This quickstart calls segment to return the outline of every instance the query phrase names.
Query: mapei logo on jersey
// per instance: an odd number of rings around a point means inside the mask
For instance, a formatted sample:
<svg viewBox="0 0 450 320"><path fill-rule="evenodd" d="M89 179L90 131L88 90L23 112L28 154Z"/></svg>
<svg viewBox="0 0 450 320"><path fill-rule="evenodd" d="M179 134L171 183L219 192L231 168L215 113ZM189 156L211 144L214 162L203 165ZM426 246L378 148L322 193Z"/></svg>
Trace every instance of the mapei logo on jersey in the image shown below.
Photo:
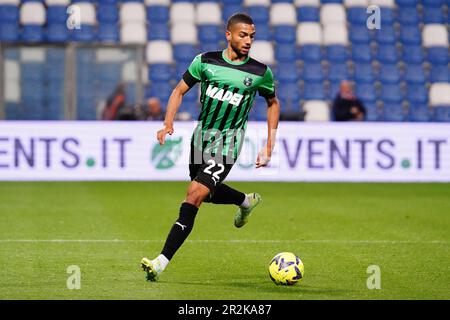
<svg viewBox="0 0 450 320"><path fill-rule="evenodd" d="M233 93L233 92L229 90L225 91L224 89L220 89L211 85L209 85L206 91L206 95L214 99L216 99L222 101L229 101L230 104L237 106L240 104L243 98L243 95L238 93Z"/></svg>

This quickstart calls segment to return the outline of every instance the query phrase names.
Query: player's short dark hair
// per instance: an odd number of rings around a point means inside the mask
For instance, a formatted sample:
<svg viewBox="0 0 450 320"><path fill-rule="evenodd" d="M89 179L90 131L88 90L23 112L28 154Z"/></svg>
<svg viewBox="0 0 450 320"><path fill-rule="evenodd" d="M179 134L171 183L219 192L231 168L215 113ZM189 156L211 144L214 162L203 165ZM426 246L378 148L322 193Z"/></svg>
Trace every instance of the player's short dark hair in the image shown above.
<svg viewBox="0 0 450 320"><path fill-rule="evenodd" d="M236 13L229 17L229 18L227 22L227 30L230 30L231 26L238 23L253 24L254 24L253 20L248 14L244 13Z"/></svg>

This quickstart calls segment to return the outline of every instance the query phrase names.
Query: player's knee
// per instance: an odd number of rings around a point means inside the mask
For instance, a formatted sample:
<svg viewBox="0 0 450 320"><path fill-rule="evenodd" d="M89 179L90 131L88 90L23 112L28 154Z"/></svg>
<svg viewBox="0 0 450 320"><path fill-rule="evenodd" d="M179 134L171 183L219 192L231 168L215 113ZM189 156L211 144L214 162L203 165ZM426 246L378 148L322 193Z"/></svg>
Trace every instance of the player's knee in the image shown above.
<svg viewBox="0 0 450 320"><path fill-rule="evenodd" d="M204 200L206 199L209 194L210 193L204 190L204 189L197 185L191 185L188 190L186 197L185 202L189 203L197 207L199 207Z"/></svg>

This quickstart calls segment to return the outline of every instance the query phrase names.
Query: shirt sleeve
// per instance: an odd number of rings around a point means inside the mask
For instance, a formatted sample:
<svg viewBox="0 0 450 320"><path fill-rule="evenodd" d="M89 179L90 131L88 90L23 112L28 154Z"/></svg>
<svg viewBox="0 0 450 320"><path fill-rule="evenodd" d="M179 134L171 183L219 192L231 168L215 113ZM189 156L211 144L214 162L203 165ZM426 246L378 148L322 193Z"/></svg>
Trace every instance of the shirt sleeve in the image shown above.
<svg viewBox="0 0 450 320"><path fill-rule="evenodd" d="M186 71L183 76L183 79L189 87L193 87L196 83L201 81L201 54L200 54L195 57Z"/></svg>
<svg viewBox="0 0 450 320"><path fill-rule="evenodd" d="M263 77L263 79L258 89L259 95L264 97L265 98L271 98L275 97L275 87L273 75L272 71L268 66L267 69Z"/></svg>

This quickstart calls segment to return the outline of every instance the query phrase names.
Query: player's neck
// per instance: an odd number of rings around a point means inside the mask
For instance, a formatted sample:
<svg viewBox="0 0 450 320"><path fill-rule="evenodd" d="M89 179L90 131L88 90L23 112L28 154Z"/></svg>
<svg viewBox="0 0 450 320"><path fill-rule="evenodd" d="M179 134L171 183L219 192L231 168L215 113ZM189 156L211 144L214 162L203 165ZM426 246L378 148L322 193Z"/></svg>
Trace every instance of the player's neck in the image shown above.
<svg viewBox="0 0 450 320"><path fill-rule="evenodd" d="M241 62L245 61L248 57L247 55L238 55L231 47L227 47L224 53L227 59L233 62Z"/></svg>

